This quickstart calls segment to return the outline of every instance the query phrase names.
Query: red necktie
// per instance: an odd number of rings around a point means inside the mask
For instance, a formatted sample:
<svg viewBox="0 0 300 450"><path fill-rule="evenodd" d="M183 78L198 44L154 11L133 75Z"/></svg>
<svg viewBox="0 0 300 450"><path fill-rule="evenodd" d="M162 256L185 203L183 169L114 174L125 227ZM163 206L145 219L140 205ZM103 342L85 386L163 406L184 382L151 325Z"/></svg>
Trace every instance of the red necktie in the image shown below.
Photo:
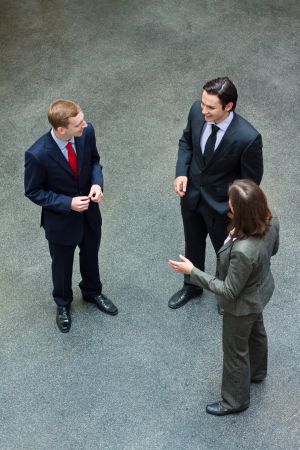
<svg viewBox="0 0 300 450"><path fill-rule="evenodd" d="M66 147L68 151L68 161L76 177L77 175L78 177L78 169L77 156L74 150L73 146L71 142L68 142L66 146Z"/></svg>

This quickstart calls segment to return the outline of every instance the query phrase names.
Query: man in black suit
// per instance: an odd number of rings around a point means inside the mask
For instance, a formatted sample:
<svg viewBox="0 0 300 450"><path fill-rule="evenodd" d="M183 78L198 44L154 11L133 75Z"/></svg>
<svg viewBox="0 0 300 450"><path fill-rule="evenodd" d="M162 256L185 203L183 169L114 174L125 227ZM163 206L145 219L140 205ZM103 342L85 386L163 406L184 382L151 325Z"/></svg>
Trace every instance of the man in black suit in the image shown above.
<svg viewBox="0 0 300 450"><path fill-rule="evenodd" d="M61 332L68 332L71 327L70 305L73 299L72 284L72 273L75 248L79 247L80 270L82 279L79 285L85 301L95 303L99 309L108 314L114 315L118 313L116 306L102 293L102 284L100 280L98 258L101 236L101 225L102 221L98 203L103 199L103 177L93 126L84 120L84 115L78 104L68 100L59 99L53 102L48 108L48 119L53 128L33 144L25 154L25 195L32 201L42 207L41 224L44 228L52 261L53 297L57 307L56 322Z"/></svg>
<svg viewBox="0 0 300 450"><path fill-rule="evenodd" d="M235 85L226 77L209 80L203 87L202 100L194 102L189 112L187 125L179 142L178 159L176 169L176 177L174 183L174 189L181 199L181 208L185 238L185 255L195 266L204 272L206 241L207 235L209 235L215 251L219 250L227 235L228 215L228 198L227 193L229 185L236 179L251 179L259 184L263 174L262 139L258 131L249 123L235 112L238 95ZM202 289L191 284L189 275L185 275L183 287L170 298L168 306L173 309L179 308L192 299L202 294Z"/></svg>

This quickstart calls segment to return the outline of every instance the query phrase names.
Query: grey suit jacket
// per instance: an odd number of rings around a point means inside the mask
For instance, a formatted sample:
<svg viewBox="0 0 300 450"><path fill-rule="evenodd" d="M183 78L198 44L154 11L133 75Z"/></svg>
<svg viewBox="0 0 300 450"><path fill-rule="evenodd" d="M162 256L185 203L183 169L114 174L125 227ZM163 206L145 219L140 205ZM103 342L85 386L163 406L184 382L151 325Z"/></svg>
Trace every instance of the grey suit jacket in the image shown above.
<svg viewBox="0 0 300 450"><path fill-rule="evenodd" d="M196 285L200 286L213 292L217 295L219 302L226 312L230 313L236 316L242 316L261 312L272 296L274 289L274 280L270 268L270 264L271 256L277 253L279 245L279 221L274 217L271 222L270 227L263 237L252 237L242 240L230 240L220 248L217 254L217 267L216 276L210 275L196 268L193 269L191 276L191 282Z"/></svg>

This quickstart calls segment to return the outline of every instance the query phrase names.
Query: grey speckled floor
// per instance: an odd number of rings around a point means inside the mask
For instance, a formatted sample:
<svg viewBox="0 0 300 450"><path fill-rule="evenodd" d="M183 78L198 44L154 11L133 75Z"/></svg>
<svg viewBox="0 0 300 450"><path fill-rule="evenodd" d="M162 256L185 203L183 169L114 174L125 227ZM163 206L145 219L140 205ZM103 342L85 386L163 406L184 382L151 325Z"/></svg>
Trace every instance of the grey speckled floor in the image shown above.
<svg viewBox="0 0 300 450"><path fill-rule="evenodd" d="M160 0L20 1L1 2L0 29L0 85L1 219L0 390L0 450L84 450L104 450L298 449L297 424L299 420L299 227L299 146L297 142L299 111L299 3L295 0L224 0ZM208 293L177 311L167 309L167 299L181 284L181 278L169 270L166 261L183 251L183 234L178 200L172 190L177 144L191 103L198 96L205 81L225 73L236 82L240 94L238 111L261 131L264 139L265 171L263 186L281 221L281 250L272 263L277 286L272 303L266 308L265 319L269 337L269 376L264 384L252 386L250 409L238 416L216 418L205 414L205 403L219 399L221 371L221 324L213 297ZM59 334L54 321L55 309L51 299L50 264L46 242L39 227L40 210L23 197L23 151L48 129L46 110L50 101L58 97L73 98L80 103L88 119L94 123L105 172L105 198L102 208L104 222L101 252L101 268L105 291L119 306L120 314L116 317L108 317L81 301L77 284L79 280L78 263L74 275L75 296L72 331L66 335ZM214 270L214 254L209 246L207 270Z"/></svg>

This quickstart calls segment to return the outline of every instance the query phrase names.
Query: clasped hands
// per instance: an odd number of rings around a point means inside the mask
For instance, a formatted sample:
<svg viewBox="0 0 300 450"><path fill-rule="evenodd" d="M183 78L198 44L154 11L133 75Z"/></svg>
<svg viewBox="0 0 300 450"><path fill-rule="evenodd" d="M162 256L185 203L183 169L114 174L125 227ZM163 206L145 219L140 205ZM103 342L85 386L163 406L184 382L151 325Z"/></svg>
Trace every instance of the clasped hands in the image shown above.
<svg viewBox="0 0 300 450"><path fill-rule="evenodd" d="M72 200L71 205L71 209L77 212L82 212L87 210L89 206L90 201L92 201L96 203L100 203L103 197L103 193L101 188L99 185L95 184L96 185L92 185L89 193L88 196L83 196L73 197Z"/></svg>
<svg viewBox="0 0 300 450"><path fill-rule="evenodd" d="M194 266L190 260L185 257L181 255L179 255L179 256L182 261L183 262L171 260L169 260L169 264L174 270L176 272L190 275L194 267Z"/></svg>

